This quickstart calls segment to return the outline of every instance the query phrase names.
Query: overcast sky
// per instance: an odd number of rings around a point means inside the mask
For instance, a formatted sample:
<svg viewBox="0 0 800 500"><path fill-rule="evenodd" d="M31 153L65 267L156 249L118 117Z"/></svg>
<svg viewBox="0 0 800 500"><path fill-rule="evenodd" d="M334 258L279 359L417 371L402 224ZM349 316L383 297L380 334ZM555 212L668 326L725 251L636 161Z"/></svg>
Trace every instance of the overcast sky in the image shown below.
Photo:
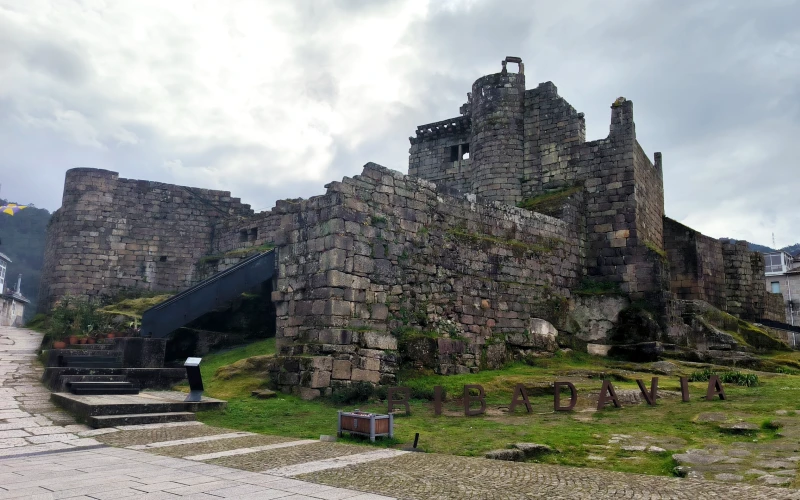
<svg viewBox="0 0 800 500"><path fill-rule="evenodd" d="M627 0L599 1L469 0L262 0L258 1L106 0L0 0L0 196L51 210L59 208L65 170L78 166L111 169L125 177L228 190L258 211L271 208L276 200L323 194L326 182L357 174L368 160L407 173L408 138L417 125L456 116L475 78L498 71L505 55L523 57L528 89L550 80L576 109L586 114L588 141L608 135L611 102L621 95L633 101L638 138L648 155L663 152L666 214L713 237L727 236L770 245L773 231L778 247L800 241L800 176L796 146L800 141L800 2L785 0Z"/></svg>

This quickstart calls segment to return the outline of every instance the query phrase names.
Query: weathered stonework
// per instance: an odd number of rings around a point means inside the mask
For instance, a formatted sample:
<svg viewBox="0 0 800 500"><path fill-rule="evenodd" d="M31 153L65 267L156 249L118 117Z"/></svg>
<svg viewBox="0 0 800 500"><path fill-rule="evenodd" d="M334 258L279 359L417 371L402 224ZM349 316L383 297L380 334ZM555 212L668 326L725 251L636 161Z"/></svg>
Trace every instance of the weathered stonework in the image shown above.
<svg viewBox="0 0 800 500"><path fill-rule="evenodd" d="M95 296L123 288L172 291L187 287L191 282L197 260L206 253L211 244L215 222L222 219L252 216L252 210L227 192L184 187L160 183L119 178L117 173L98 169L77 168L67 171L61 208L54 213L49 225L39 298L42 309L46 310L59 298L67 294Z"/></svg>
<svg viewBox="0 0 800 500"><path fill-rule="evenodd" d="M277 251L276 277L270 285L276 317L278 354L269 371L272 386L310 399L354 383L393 384L400 364L445 374L468 373L501 366L505 361L564 346L608 353L613 343L685 337L685 302L702 301L746 318L773 318L777 304L762 285L763 261L741 244L723 244L664 217L661 154L650 161L636 140L632 103L621 97L612 103L610 132L607 138L586 142L584 116L573 109L549 81L526 91L521 60L508 58L521 66L519 73L503 72L477 79L459 117L418 127L411 141L408 176L368 162L361 174L327 184L327 193L307 199L280 200L272 210L255 214L228 193L124 179L103 170L77 169L68 171L63 204L49 228L41 297L47 305L67 293L100 294L127 287L169 291L184 288L270 247ZM648 335L615 331L620 316L651 325ZM576 294L588 281L612 286L613 294ZM649 304L643 317L629 312L632 302ZM539 207L547 199L545 214L516 206Z"/></svg>

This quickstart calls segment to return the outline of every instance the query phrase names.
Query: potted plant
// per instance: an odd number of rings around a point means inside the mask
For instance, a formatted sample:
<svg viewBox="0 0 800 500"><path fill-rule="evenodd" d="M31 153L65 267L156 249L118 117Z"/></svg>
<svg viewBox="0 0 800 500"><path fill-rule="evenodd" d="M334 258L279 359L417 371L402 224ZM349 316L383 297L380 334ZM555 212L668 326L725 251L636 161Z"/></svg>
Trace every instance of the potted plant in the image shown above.
<svg viewBox="0 0 800 500"><path fill-rule="evenodd" d="M71 345L75 345L79 343L79 339L78 336L73 334L68 337L69 343Z"/></svg>
<svg viewBox="0 0 800 500"><path fill-rule="evenodd" d="M65 349L67 345L63 340L57 340L53 342L53 349Z"/></svg>

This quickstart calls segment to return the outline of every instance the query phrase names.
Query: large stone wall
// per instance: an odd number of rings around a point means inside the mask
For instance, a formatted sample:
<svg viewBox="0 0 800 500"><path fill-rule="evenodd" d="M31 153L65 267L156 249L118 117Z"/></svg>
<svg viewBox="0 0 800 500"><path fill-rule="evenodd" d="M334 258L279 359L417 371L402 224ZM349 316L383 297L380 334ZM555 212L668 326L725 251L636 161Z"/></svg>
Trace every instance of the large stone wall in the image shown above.
<svg viewBox="0 0 800 500"><path fill-rule="evenodd" d="M514 206L522 200L522 186L524 135L524 107L525 77L523 73L511 73L504 72L481 77L473 83L470 103L472 120L472 132L471 136L472 186L471 192L488 199Z"/></svg>
<svg viewBox="0 0 800 500"><path fill-rule="evenodd" d="M54 213L48 228L45 261L40 288L40 302L46 310L55 301L66 294L94 296L126 288L172 291L187 287L191 283L195 262L210 249L214 224L221 219L251 216L252 211L228 192L184 187L154 182L118 178L118 173L104 170L79 168L67 171L61 208Z"/></svg>
<svg viewBox="0 0 800 500"><path fill-rule="evenodd" d="M346 383L353 381L392 382L397 364L396 354L386 352L397 348L406 334L416 338L430 332L445 337L436 342L431 362L440 374L478 368L492 337L526 333L533 318L543 318L557 323L566 310L565 300L581 276L579 231L564 221L495 202L480 202L473 197L436 189L434 184L368 163L362 175L329 184L326 195L276 207L273 212L281 212L288 242L279 247L279 276L273 296L278 313L278 349L291 360L283 372L299 371L277 384L291 387L293 379L306 380L305 389L318 392L327 382ZM335 358L330 373L319 375L327 361L302 361L291 357L329 355Z"/></svg>
<svg viewBox="0 0 800 500"><path fill-rule="evenodd" d="M539 83L537 88L526 91L524 97L524 165L522 186L523 196L528 197L538 195L549 190L571 186L582 180L575 161L571 161L572 146L585 143L585 123L584 114L576 111L566 100L559 96L555 85L551 82Z"/></svg>
<svg viewBox="0 0 800 500"><path fill-rule="evenodd" d="M764 305L763 312L760 318L773 321L791 324L791 318L787 318L788 314L786 305L782 294L778 294L766 292L764 296Z"/></svg>
<svg viewBox="0 0 800 500"><path fill-rule="evenodd" d="M471 158L463 158L470 142L471 126L471 119L468 115L417 127L416 137L410 138L411 146L409 152L409 175L426 179L432 182L442 184L465 193L472 191L472 163ZM460 145L462 154L458 155Z"/></svg>
<svg viewBox="0 0 800 500"><path fill-rule="evenodd" d="M747 241L723 242L722 247L726 281L727 305L727 312L748 320L755 320L763 317L764 311L765 292L763 284L764 262L762 254L749 251Z"/></svg>
<svg viewBox="0 0 800 500"><path fill-rule="evenodd" d="M588 276L619 283L621 290L638 298L662 294L668 287L663 273L664 267L659 255L663 246L662 222L664 207L661 154L656 152L654 164L647 158L636 139L632 102L619 98L612 106L610 133L607 138L585 143L585 118L558 95L556 87L549 81L529 91L524 91L524 74L500 73L481 78L474 83L468 103L462 108L468 110L472 129L470 135L471 171L448 172L446 168L432 168L441 158L430 161L429 167L421 168L421 139L432 134L434 127L412 139L409 169L411 174L460 190L472 186L472 192L509 205L516 205L520 200L575 186L585 188L585 220L587 234L586 263ZM459 123L460 129L467 128L466 115ZM438 147L440 157L445 148Z"/></svg>
<svg viewBox="0 0 800 500"><path fill-rule="evenodd" d="M664 236L664 243L670 265L671 277L671 289L679 300L703 300L722 310L727 310L727 293L725 281L725 266L723 261L722 242L706 236L665 216L663 220Z"/></svg>

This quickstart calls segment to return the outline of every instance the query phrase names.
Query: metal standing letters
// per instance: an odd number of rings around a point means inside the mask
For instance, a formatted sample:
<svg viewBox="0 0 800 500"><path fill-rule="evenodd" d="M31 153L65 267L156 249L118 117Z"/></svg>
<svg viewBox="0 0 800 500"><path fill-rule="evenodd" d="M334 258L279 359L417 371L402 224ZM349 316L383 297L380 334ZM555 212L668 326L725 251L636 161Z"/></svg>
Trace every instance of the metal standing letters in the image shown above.
<svg viewBox="0 0 800 500"><path fill-rule="evenodd" d="M577 403L577 391L573 383L569 382L554 382L554 411L572 411ZM560 400L561 394L561 387L568 387L570 391L570 402L568 406L561 406Z"/></svg>

